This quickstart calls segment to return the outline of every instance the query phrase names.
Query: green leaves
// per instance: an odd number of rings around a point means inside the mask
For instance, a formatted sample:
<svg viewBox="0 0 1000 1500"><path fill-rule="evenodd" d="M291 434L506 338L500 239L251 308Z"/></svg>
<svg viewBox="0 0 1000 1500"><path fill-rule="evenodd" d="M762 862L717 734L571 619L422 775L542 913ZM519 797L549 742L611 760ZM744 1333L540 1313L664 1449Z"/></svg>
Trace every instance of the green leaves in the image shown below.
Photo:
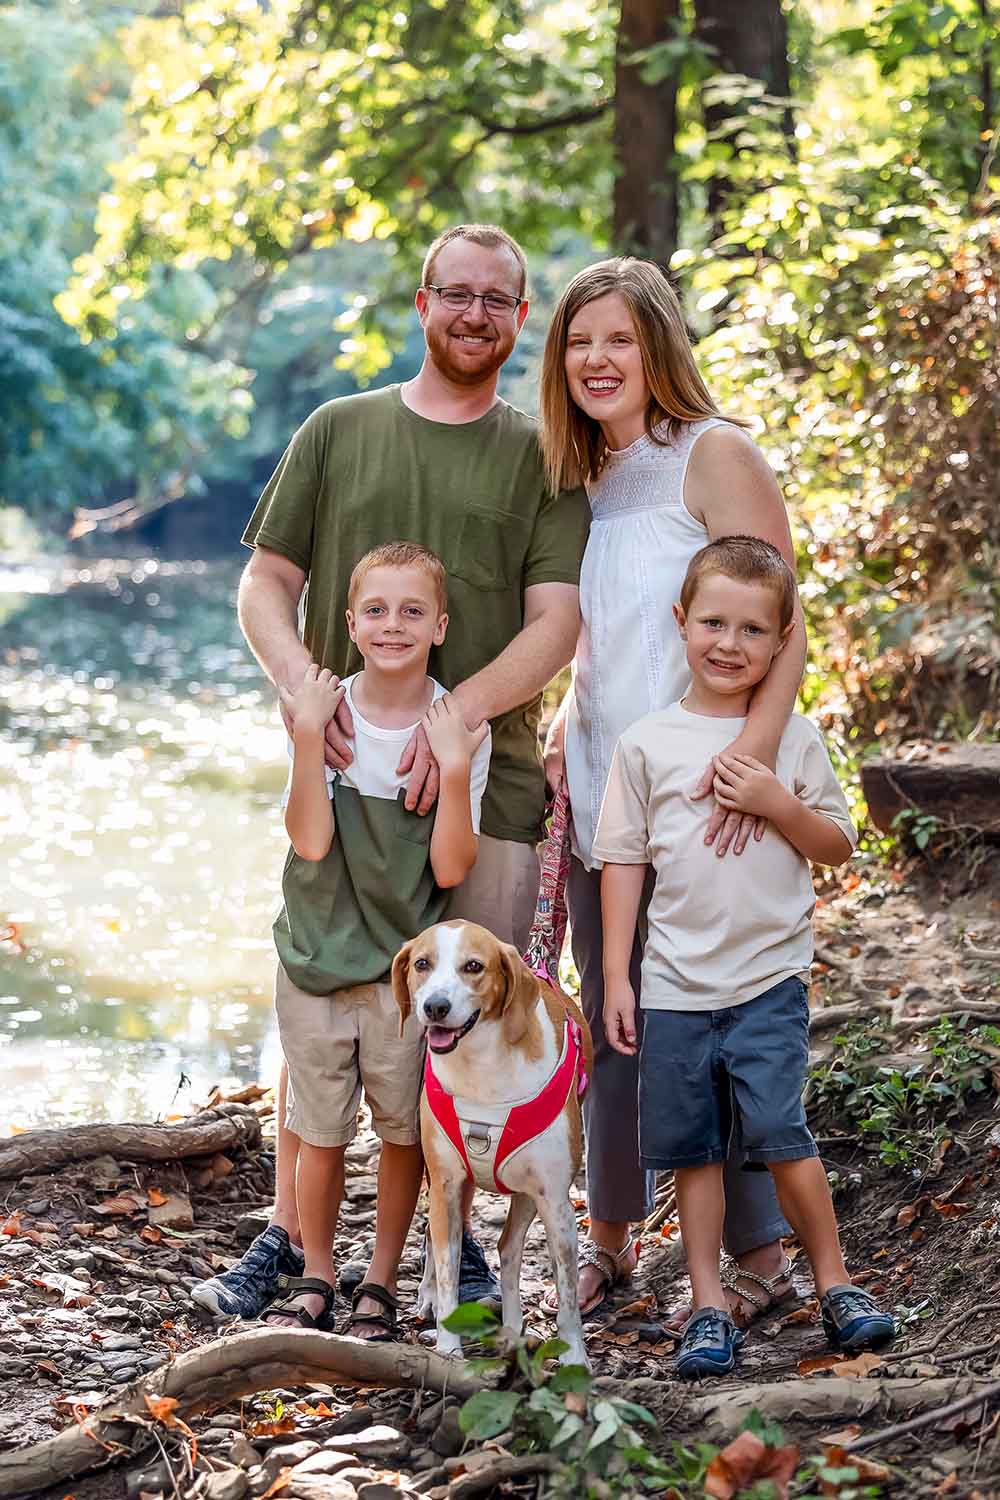
<svg viewBox="0 0 1000 1500"><path fill-rule="evenodd" d="M518 1408L524 1399L520 1393L509 1391L480 1391L467 1400L460 1411L459 1420L462 1431L474 1440L487 1440L508 1429Z"/></svg>
<svg viewBox="0 0 1000 1500"><path fill-rule="evenodd" d="M489 1335L494 1335L499 1331L500 1321L496 1313L490 1308L478 1302L461 1303L443 1322L443 1326L450 1332L469 1338L482 1338Z"/></svg>

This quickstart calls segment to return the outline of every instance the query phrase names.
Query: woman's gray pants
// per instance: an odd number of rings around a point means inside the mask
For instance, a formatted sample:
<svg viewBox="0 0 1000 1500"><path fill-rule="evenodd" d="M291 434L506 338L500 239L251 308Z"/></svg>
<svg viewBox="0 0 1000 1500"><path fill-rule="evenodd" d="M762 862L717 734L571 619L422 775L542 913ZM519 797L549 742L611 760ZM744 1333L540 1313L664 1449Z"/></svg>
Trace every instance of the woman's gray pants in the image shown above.
<svg viewBox="0 0 1000 1500"><path fill-rule="evenodd" d="M640 1167L638 1139L638 1055L629 1057L615 1051L606 1040L603 1024L603 951L600 894L600 871L589 871L573 857L567 885L572 951L581 982L581 1004L591 1030L594 1046L593 1076L583 1099L588 1207L591 1218L614 1223L638 1223L653 1210L655 1174ZM726 1249L735 1256L779 1239L791 1232L779 1208L770 1172L746 1171L733 1162L725 1163L726 1212L724 1238ZM635 994L639 997L642 938L653 873L650 869L631 959L630 978Z"/></svg>

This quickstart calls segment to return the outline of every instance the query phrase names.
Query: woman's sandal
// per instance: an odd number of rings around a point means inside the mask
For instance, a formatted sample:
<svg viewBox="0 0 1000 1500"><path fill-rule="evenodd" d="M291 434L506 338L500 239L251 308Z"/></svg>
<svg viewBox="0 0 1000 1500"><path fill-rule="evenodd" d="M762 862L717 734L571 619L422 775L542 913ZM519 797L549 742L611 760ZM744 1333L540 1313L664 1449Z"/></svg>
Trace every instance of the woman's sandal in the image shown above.
<svg viewBox="0 0 1000 1500"><path fill-rule="evenodd" d="M367 1338L364 1342L394 1342L398 1336L398 1312L401 1305L399 1300L381 1284L363 1281L355 1287L351 1297L352 1309L341 1332L349 1336L356 1325L373 1325L381 1330ZM377 1303L384 1311L376 1313L358 1311L358 1303L365 1298Z"/></svg>
<svg viewBox="0 0 1000 1500"><path fill-rule="evenodd" d="M798 1295L791 1283L792 1263L786 1253L780 1270L772 1277L768 1278L742 1268L734 1258L726 1257L721 1269L721 1282L725 1291L734 1294L753 1309L745 1321L738 1320L738 1326L746 1328L767 1314L776 1312L783 1305L798 1300ZM741 1284L747 1282L760 1289L763 1296ZM778 1285L786 1280L790 1283L787 1290L778 1292Z"/></svg>
<svg viewBox="0 0 1000 1500"><path fill-rule="evenodd" d="M336 1292L334 1287L322 1279L314 1277L293 1277L282 1275L278 1281L283 1294L271 1302L261 1315L261 1321L270 1322L278 1317L293 1317L300 1328L331 1332L335 1329L334 1309L336 1302ZM323 1304L321 1312L315 1316L298 1302L305 1292L322 1296Z"/></svg>
<svg viewBox="0 0 1000 1500"><path fill-rule="evenodd" d="M753 1309L748 1316L738 1318L736 1310L728 1309L738 1329L745 1330L766 1315L776 1313L783 1306L798 1300L798 1294L792 1284L783 1292L778 1291L779 1284L791 1278L792 1264L790 1258L785 1254L782 1266L773 1277L768 1278L742 1268L733 1257L723 1256L720 1272L721 1283L725 1291L739 1298ZM664 1325L666 1335L681 1340L687 1322L693 1312L690 1303L672 1311ZM741 1282L751 1282L763 1295L747 1289Z"/></svg>
<svg viewBox="0 0 1000 1500"><path fill-rule="evenodd" d="M577 1260L578 1274L586 1267L592 1267L598 1271L600 1279L590 1299L579 1307L581 1317L587 1317L602 1307L615 1287L630 1281L638 1261L642 1242L629 1235L625 1243L619 1251L613 1252L588 1239L580 1241ZM558 1310L558 1299L553 1286L542 1299L542 1308L553 1316ZM624 1268L624 1261L635 1251L635 1265Z"/></svg>

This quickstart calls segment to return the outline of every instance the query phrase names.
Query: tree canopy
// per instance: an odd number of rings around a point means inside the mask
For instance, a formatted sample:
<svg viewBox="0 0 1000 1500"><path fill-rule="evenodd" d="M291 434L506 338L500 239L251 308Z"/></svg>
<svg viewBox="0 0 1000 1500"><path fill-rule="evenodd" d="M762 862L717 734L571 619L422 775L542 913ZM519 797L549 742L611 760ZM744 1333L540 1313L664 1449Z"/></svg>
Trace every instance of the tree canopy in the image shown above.
<svg viewBox="0 0 1000 1500"><path fill-rule="evenodd" d="M817 628L817 682L836 680L874 728L892 708L920 723L925 710L899 693L899 641L916 633L936 660L958 640L977 688L961 697L967 718L997 673L997 518L991 488L997 430L996 243L998 31L989 0L623 0L618 10L587 0L400 0L395 9L357 0L178 0L157 6L11 0L0 6L0 380L5 409L0 502L49 512L137 493L141 505L200 483L252 486L294 425L317 400L378 378L414 331L410 305L421 253L446 223L477 218L503 222L529 249L542 306L529 325L521 365L538 349L546 305L570 267L609 250L636 249L668 264L680 288L710 382L728 410L756 413L804 541L805 586Z"/></svg>

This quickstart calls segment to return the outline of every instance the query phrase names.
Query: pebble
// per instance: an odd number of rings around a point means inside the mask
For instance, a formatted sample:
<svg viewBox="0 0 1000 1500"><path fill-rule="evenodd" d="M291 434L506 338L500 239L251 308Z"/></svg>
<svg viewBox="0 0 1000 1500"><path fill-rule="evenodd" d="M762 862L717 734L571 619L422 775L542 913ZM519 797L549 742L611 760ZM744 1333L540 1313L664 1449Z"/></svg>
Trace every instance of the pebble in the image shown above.
<svg viewBox="0 0 1000 1500"><path fill-rule="evenodd" d="M114 1334L103 1338L101 1346L102 1350L111 1353L129 1350L137 1350L143 1348L143 1341L133 1335Z"/></svg>
<svg viewBox="0 0 1000 1500"><path fill-rule="evenodd" d="M247 1475L240 1467L211 1473L205 1476L202 1493L206 1500L242 1500L249 1488L249 1480Z"/></svg>
<svg viewBox="0 0 1000 1500"><path fill-rule="evenodd" d="M392 1462L408 1455L411 1445L409 1440L393 1427L377 1424L355 1433L331 1437L323 1446L329 1451L343 1451L350 1450L363 1460Z"/></svg>
<svg viewBox="0 0 1000 1500"><path fill-rule="evenodd" d="M51 1204L51 1200L46 1198L41 1198L27 1203L24 1207L24 1212L31 1216L36 1217L45 1214L50 1208Z"/></svg>
<svg viewBox="0 0 1000 1500"><path fill-rule="evenodd" d="M260 1450L255 1447L242 1435L238 1435L233 1440L227 1454L230 1463L249 1469L261 1463L262 1457Z"/></svg>
<svg viewBox="0 0 1000 1500"><path fill-rule="evenodd" d="M166 1463L161 1460L153 1464L127 1472L125 1479L128 1500L138 1500L139 1495L144 1492L152 1493L172 1491L172 1482L171 1471Z"/></svg>
<svg viewBox="0 0 1000 1500"><path fill-rule="evenodd" d="M446 1406L445 1398L438 1398L422 1409L416 1420L416 1428L422 1432L430 1432L434 1430L440 1421Z"/></svg>
<svg viewBox="0 0 1000 1500"><path fill-rule="evenodd" d="M430 1439L430 1448L442 1457L451 1457L460 1452L466 1440L466 1436L459 1424L459 1413L457 1407L451 1407L446 1411Z"/></svg>
<svg viewBox="0 0 1000 1500"><path fill-rule="evenodd" d="M282 1494L297 1500L356 1500L356 1491L352 1484L342 1479L320 1474L302 1474L297 1468L289 1477L288 1483ZM394 1499L398 1500L398 1491Z"/></svg>
<svg viewBox="0 0 1000 1500"><path fill-rule="evenodd" d="M265 1489L269 1487L283 1468L293 1467L319 1450L319 1444L310 1440L300 1440L295 1442L278 1444L272 1448L260 1464L260 1475L266 1477ZM258 1476L254 1474L253 1481L257 1480ZM255 1494L263 1492L254 1490Z"/></svg>
<svg viewBox="0 0 1000 1500"><path fill-rule="evenodd" d="M376 1480L359 1486L357 1492L358 1500L399 1500L399 1495L404 1486L395 1486L383 1480Z"/></svg>
<svg viewBox="0 0 1000 1500"><path fill-rule="evenodd" d="M232 1431L228 1428L213 1427L207 1429L199 1435L198 1440L199 1446L213 1447L232 1442Z"/></svg>
<svg viewBox="0 0 1000 1500"><path fill-rule="evenodd" d="M374 1481L376 1477L375 1470L362 1466L346 1468L340 1471L336 1477L337 1481L343 1481L356 1491L362 1485Z"/></svg>
<svg viewBox="0 0 1000 1500"><path fill-rule="evenodd" d="M335 1475L347 1469L359 1467L359 1461L356 1454L321 1449L304 1460L296 1468L296 1474L318 1474Z"/></svg>

